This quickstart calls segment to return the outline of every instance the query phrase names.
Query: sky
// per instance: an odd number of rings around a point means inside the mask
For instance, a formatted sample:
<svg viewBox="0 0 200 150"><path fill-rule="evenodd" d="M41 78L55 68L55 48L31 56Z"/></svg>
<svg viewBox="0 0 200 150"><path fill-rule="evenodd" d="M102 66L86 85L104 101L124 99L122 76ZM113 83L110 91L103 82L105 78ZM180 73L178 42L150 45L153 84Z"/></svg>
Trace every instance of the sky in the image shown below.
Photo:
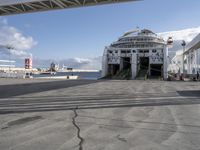
<svg viewBox="0 0 200 150"><path fill-rule="evenodd" d="M2 17L0 19L2 26L0 26L0 31L2 27L12 28L18 35L21 39L17 40L21 45L25 44L26 46L18 47L22 49L21 53L27 53L31 54L35 57L42 59L57 59L80 58L92 58L100 56L103 54L104 47L117 40L123 33L136 27L143 28L147 28L157 33L176 31L193 28L198 28L200 25L199 15L200 17L200 0L143 0L143 1L104 5L99 6L85 7L72 9L56 10L45 12L41 12L17 15Z"/></svg>

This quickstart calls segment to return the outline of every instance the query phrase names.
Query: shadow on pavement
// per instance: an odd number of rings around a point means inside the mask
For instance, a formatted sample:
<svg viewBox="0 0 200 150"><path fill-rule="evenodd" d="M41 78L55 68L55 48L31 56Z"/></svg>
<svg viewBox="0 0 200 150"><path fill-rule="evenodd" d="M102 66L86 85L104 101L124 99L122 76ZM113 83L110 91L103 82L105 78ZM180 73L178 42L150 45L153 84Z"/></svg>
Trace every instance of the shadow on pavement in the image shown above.
<svg viewBox="0 0 200 150"><path fill-rule="evenodd" d="M55 90L65 88L76 86L84 85L99 82L99 80L64 80L60 81L60 80L58 81L41 82L33 83L20 84L4 85L0 85L0 98L8 98L10 97L23 95L33 93L42 92L51 90Z"/></svg>
<svg viewBox="0 0 200 150"><path fill-rule="evenodd" d="M177 91L177 92L180 96L184 96L195 97L200 97L200 90L186 90L182 91Z"/></svg>

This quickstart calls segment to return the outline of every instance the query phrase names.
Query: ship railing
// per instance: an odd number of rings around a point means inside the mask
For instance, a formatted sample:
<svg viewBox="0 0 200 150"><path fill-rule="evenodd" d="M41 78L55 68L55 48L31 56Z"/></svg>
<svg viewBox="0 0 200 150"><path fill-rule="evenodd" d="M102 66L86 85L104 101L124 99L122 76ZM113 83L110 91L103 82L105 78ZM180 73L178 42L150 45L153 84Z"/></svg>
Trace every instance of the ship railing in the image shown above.
<svg viewBox="0 0 200 150"><path fill-rule="evenodd" d="M150 40L140 40L142 39L138 40L134 39L133 40L129 40L119 41L113 42L112 45L116 44L120 44L133 43L139 43L143 42L144 44L144 42L151 43L158 43L165 44L165 42L161 40L156 39Z"/></svg>
<svg viewBox="0 0 200 150"><path fill-rule="evenodd" d="M123 46L119 47L112 47L112 46L108 49L111 50L117 50L120 49L118 50L122 49L121 50L134 49L132 48L137 49L152 49L159 48L163 48L163 45L155 45L157 46L153 45L151 46L147 45L149 46L143 45L145 46L136 45L138 46L125 46L121 47Z"/></svg>

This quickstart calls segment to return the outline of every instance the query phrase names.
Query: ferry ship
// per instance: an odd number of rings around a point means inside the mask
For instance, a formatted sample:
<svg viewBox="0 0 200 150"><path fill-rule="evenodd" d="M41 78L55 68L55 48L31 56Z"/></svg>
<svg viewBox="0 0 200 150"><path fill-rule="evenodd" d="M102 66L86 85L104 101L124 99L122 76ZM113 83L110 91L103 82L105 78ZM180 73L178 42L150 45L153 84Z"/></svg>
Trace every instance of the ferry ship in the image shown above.
<svg viewBox="0 0 200 150"><path fill-rule="evenodd" d="M154 77L158 77L163 79L167 79L167 64L168 52L167 41L160 37L155 33L150 30L146 29L138 29L127 32L122 36L115 42L113 42L110 46L106 46L103 54L102 65L102 77L106 78L119 79L144 79Z"/></svg>

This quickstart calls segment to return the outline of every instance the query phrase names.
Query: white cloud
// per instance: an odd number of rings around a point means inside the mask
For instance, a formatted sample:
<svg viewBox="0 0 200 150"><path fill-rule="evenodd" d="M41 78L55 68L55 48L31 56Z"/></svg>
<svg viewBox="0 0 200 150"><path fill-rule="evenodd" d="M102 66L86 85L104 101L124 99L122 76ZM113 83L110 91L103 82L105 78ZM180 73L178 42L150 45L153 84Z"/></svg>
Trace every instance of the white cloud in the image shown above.
<svg viewBox="0 0 200 150"><path fill-rule="evenodd" d="M91 61L91 59L81 58L74 58L74 60L78 63L90 63Z"/></svg>
<svg viewBox="0 0 200 150"><path fill-rule="evenodd" d="M23 33L19 31L19 30L12 26L8 25L8 23L6 19L4 18L0 18L0 46L1 44L0 52L4 54L4 55L9 54L11 54L18 57L29 55L29 54L28 50L32 48L33 46L37 44L37 43L32 37L23 35ZM13 48L13 49L2 48L5 46L9 46Z"/></svg>
<svg viewBox="0 0 200 150"><path fill-rule="evenodd" d="M78 68L83 69L97 69L97 70L101 69L102 57L101 56L99 57L91 58L87 59L87 63L80 63L82 64L78 66Z"/></svg>
<svg viewBox="0 0 200 150"><path fill-rule="evenodd" d="M175 42L176 41L185 40L186 42L190 42L199 32L200 34L200 26L198 27L191 28L180 30L175 31L171 31L159 33L157 34L165 39L165 40L169 38L167 37L170 37L171 36Z"/></svg>
<svg viewBox="0 0 200 150"><path fill-rule="evenodd" d="M200 33L200 26L198 27L188 28L186 29L174 31L171 31L159 33L157 34L165 39L163 40L167 40L169 38L167 37L172 37L174 42L173 43L173 47L169 49L169 54L170 58L173 58L175 55L177 51L182 51L182 45L181 47L182 40L185 40L187 45L191 40L192 42L192 39Z"/></svg>

